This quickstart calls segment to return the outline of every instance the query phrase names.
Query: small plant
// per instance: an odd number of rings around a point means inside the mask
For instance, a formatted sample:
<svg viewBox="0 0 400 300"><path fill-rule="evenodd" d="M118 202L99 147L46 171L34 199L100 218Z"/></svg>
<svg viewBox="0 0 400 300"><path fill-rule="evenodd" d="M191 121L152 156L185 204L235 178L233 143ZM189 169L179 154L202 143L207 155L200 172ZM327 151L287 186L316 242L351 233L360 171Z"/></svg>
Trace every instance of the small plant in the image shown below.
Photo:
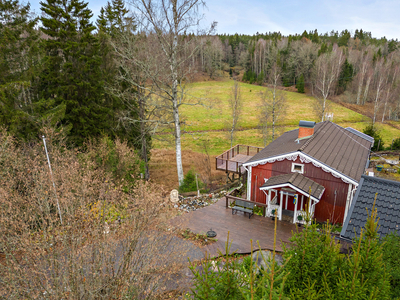
<svg viewBox="0 0 400 300"><path fill-rule="evenodd" d="M197 177L197 183L196 182L196 175L194 170L192 169L190 169L186 175L185 175L182 183L179 187L179 191L182 192L187 192L196 191L197 189L197 185L198 183L198 187L200 190L202 189L204 185L202 181L201 181L199 177Z"/></svg>
<svg viewBox="0 0 400 300"><path fill-rule="evenodd" d="M253 210L254 214L256 215L263 216L263 208L258 206L255 206Z"/></svg>
<svg viewBox="0 0 400 300"><path fill-rule="evenodd" d="M302 215L298 215L297 218L298 221L302 221L303 220L303 216Z"/></svg>

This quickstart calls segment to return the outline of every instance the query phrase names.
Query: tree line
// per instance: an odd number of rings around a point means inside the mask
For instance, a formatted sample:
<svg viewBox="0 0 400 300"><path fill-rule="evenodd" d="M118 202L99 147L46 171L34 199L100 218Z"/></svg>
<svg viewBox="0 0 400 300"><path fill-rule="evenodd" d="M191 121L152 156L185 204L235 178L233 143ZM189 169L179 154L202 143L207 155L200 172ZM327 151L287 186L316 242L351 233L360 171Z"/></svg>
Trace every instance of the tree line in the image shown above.
<svg viewBox="0 0 400 300"><path fill-rule="evenodd" d="M304 93L306 89L318 99L319 119L324 120L327 109L326 99L331 96L345 94L344 101L360 105L371 104L371 117L373 121L398 120L400 112L399 108L400 102L398 95L399 79L398 72L400 57L398 40L388 40L384 38L373 38L371 32L367 32L360 29L351 34L347 29L340 32L333 30L329 33L321 34L316 30L293 35L285 36L278 32L270 32L265 34L245 35L218 35L219 40L212 43L220 50L214 52L221 53L210 61L221 61L219 68L237 75L243 74L241 78L244 82L259 84L267 84L273 81L276 66L279 70L280 86L296 86L298 92Z"/></svg>

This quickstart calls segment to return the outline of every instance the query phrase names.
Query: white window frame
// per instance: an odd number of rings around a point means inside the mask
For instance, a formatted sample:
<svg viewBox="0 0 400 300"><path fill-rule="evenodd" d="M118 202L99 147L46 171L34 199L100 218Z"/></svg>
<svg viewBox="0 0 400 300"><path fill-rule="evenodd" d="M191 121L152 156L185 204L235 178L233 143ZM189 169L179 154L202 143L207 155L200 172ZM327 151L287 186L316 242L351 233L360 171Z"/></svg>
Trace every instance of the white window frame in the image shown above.
<svg viewBox="0 0 400 300"><path fill-rule="evenodd" d="M297 172L301 174L305 173L304 172L304 164L294 163L292 163L291 173L292 172ZM296 166L300 166L301 168L301 170L296 170L295 168Z"/></svg>

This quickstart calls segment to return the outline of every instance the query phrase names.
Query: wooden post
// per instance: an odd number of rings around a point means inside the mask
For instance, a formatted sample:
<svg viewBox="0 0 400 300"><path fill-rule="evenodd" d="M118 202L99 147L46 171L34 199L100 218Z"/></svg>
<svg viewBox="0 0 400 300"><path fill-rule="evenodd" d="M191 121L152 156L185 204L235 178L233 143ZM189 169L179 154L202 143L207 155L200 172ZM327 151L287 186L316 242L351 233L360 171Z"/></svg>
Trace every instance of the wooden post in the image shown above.
<svg viewBox="0 0 400 300"><path fill-rule="evenodd" d="M249 156L249 146L247 146L247 156Z"/></svg>
<svg viewBox="0 0 400 300"><path fill-rule="evenodd" d="M228 208L228 196L225 196L226 200L226 208Z"/></svg>
<svg viewBox="0 0 400 300"><path fill-rule="evenodd" d="M381 140L378 141L378 146L376 151L379 151L380 143Z"/></svg>
<svg viewBox="0 0 400 300"><path fill-rule="evenodd" d="M237 145L237 154L239 154L240 150L240 145Z"/></svg>
<svg viewBox="0 0 400 300"><path fill-rule="evenodd" d="M228 172L228 160L226 160L226 172Z"/></svg>

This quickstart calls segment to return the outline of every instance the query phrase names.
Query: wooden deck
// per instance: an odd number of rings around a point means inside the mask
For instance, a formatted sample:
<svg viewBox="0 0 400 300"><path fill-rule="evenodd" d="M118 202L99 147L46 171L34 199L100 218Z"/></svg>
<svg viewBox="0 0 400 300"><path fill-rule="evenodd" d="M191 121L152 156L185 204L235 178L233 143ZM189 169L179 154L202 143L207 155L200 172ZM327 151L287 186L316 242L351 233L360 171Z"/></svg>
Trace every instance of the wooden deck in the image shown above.
<svg viewBox="0 0 400 300"><path fill-rule="evenodd" d="M250 146L240 145L236 145L222 154L216 157L216 170L222 170L226 172L237 173L242 174L246 171L242 166L243 162L244 163L252 157L262 149L262 148Z"/></svg>
<svg viewBox="0 0 400 300"><path fill-rule="evenodd" d="M171 225L177 226L183 229L189 228L193 233L205 233L212 228L216 232L218 241L212 244L203 247L202 250L213 257L219 256L219 251L225 254L225 245L229 231L229 239L231 243L230 253L236 252L237 253L251 253L251 245L250 240L253 240L253 250L259 249L257 242L258 241L261 249L273 250L274 234L274 223L271 219L255 215L249 219L247 214L245 215L239 211L236 215L232 215L231 209L225 207L226 199L222 197L217 203L199 210L187 213L171 220ZM289 245L289 239L292 235L292 231L296 231L296 225L282 221L277 221L277 242L276 251L282 251L282 242Z"/></svg>

